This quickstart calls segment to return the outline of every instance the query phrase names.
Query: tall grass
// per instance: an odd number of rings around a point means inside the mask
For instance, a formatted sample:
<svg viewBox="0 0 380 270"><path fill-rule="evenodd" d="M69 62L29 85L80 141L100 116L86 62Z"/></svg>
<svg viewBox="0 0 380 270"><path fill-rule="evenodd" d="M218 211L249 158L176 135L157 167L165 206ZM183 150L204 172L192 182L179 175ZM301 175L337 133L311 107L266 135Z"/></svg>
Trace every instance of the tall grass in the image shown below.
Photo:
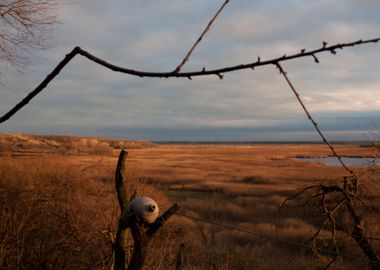
<svg viewBox="0 0 380 270"><path fill-rule="evenodd" d="M98 167L92 170L84 170L78 166L66 164L63 159L41 158L36 159L22 158L13 159L9 158L0 158L0 165L0 269L110 269L112 262L112 242L114 237L119 210L115 198L112 167ZM166 269L168 262L172 263L175 255L175 249L170 230L166 229L161 232L157 243L151 247L155 249L154 256L148 257L148 269ZM143 184L136 178L128 177L127 195L136 189L141 193L153 197L165 207L168 203L167 199L161 193L149 186ZM127 246L127 253L131 252L131 240L129 236Z"/></svg>
<svg viewBox="0 0 380 270"><path fill-rule="evenodd" d="M112 244L115 234L119 212L114 185L114 172L117 156L64 156L38 156L0 157L0 269L110 269L112 262ZM156 200L163 212L174 202L179 203L181 212L206 219L235 226L250 231L303 243L310 238L321 218L315 215L318 209L312 205L303 208L290 206L282 211L278 210L284 199L292 194L297 188L324 180L335 181L341 173L340 169L301 164L290 159L272 160L272 155L282 155L282 152L268 152L269 147L241 148L199 148L174 148L151 148L130 150L127 160L126 185L127 197L135 190ZM174 269L176 253L180 244L185 243L183 269L285 269L320 269L326 262L299 248L220 227L191 220L178 216L173 216L152 241L148 255L146 269ZM370 203L363 213L368 223L370 236L377 237L380 231L378 215L379 207L377 173L370 179L362 179L363 187L370 187L370 192L366 191ZM361 252L343 231L339 235L342 244L341 251L360 256ZM355 269L366 265L346 260L333 265L331 269ZM133 243L130 234L126 240L126 252L130 255ZM343 216L336 223L344 223L347 217ZM286 155L294 154L287 149L283 150ZM294 153L307 150L295 148ZM315 146L317 153L322 152Z"/></svg>

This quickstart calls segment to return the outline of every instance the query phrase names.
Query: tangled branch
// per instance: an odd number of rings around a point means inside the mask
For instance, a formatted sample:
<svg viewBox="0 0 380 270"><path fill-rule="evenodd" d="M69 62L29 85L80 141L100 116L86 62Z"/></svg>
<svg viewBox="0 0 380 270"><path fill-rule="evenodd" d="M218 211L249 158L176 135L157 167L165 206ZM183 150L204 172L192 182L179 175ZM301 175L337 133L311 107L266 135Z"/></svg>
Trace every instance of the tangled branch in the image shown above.
<svg viewBox="0 0 380 270"><path fill-rule="evenodd" d="M58 6L60 6L60 0L2 0L0 3L0 20L1 24L0 33L0 59L5 62L17 67L22 67L25 63L28 57L28 49L44 49L49 47L48 34L52 28L58 21L55 15L55 11Z"/></svg>
<svg viewBox="0 0 380 270"><path fill-rule="evenodd" d="M315 255L320 256L319 251L320 249L318 245L320 241L324 242L327 240L330 242L332 251L333 256L330 261L326 264L326 269L332 265L337 259L340 253L337 242L337 212L344 206L345 206L351 218L353 224L353 228L349 235L356 241L358 245L371 262L372 269L379 270L380 268L380 259L376 253L367 236L363 225L363 221L356 206L357 196L356 197L357 187L357 179L352 177L343 177L342 185L314 185L303 188L294 195L286 199L280 208L283 208L292 201L294 201L298 199L302 201L300 206L303 207L307 205L313 200L319 201L320 216L324 218L317 227L315 232L308 242ZM330 236L327 238L322 236L322 232L326 230L330 232ZM327 198L330 194L332 201L328 202Z"/></svg>
<svg viewBox="0 0 380 270"><path fill-rule="evenodd" d="M337 211L345 204L354 225L353 231L349 234L354 238L358 245L371 262L372 269L376 270L380 270L380 259L377 255L373 247L366 236L366 232L362 224L363 222L358 210L356 207L358 185L358 181L361 176L356 175L343 161L340 155L336 152L334 148L328 141L320 129L303 102L299 94L290 80L287 74L279 63L275 63L280 72L283 76L293 92L308 118L323 141L330 149L333 154L339 161L343 167L350 175L343 177L343 186L334 185L330 186L320 185L314 185L304 188L299 192L284 201L283 205L292 200L296 199L308 191L315 192L308 196L302 206L306 206L310 202L315 199L320 199L319 205L322 210L320 214L325 219L309 241L315 254L319 256L317 244L319 240L326 240L321 236L321 232L326 229L330 229L330 237L329 239L332 244L334 257L327 263L325 269L329 268L337 259L339 255L339 250L336 239L336 221L335 216ZM330 194L334 194L333 203L335 202L335 206L330 209L326 200L326 196ZM322 45L326 48L326 42ZM335 55L335 50L331 52Z"/></svg>

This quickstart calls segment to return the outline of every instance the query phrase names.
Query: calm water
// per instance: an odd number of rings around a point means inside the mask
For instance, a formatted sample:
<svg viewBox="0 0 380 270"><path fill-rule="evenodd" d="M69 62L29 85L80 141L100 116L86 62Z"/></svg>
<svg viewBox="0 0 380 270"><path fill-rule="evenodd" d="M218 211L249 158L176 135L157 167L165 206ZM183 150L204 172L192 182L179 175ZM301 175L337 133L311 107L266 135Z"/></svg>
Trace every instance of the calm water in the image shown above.
<svg viewBox="0 0 380 270"><path fill-rule="evenodd" d="M344 163L348 166L353 166L368 167L369 165L373 165L374 159L372 158L357 158L343 157L342 159ZM339 166L341 165L338 159L334 157L327 157L325 158L296 158L296 160L314 162L318 162L323 163L329 166ZM376 165L379 166L380 164L380 160L376 160Z"/></svg>

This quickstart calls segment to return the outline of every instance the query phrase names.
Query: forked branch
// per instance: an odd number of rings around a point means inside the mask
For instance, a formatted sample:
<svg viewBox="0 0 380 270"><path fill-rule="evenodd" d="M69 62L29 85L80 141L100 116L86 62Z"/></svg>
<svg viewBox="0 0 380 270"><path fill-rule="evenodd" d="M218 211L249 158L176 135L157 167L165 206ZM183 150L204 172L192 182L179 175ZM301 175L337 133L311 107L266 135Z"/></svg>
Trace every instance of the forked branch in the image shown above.
<svg viewBox="0 0 380 270"><path fill-rule="evenodd" d="M326 266L327 269L331 264L335 262L337 258L340 254L336 240L337 228L336 219L338 210L345 206L350 214L351 220L354 226L353 230L350 232L350 236L354 239L365 255L367 256L373 270L380 270L380 259L366 235L365 229L363 225L363 221L356 207L356 185L351 184L351 179L347 177L343 177L343 187L336 185L315 185L306 187L284 201L282 208L291 201L296 200L303 200L300 196L304 197L306 202L302 203L301 206L305 206L311 199L320 200L320 203L318 209L320 209L320 216L325 217L317 227L316 231L308 242L311 244L313 250L318 254L320 249L317 244L323 230L330 230L330 235L329 240L331 240L333 252L328 253L334 255ZM329 206L326 197L331 196L333 206Z"/></svg>
<svg viewBox="0 0 380 270"><path fill-rule="evenodd" d="M129 200L127 200L124 188L124 180L125 160L127 156L127 152L125 150L121 150L116 169L115 176L116 190L120 208L120 214L119 223L114 246L114 270L126 270L126 256L124 246L124 236L127 229L130 228L131 230L134 243L133 253L128 265L128 270L139 270L143 267L147 254L150 241L158 231L165 223L179 208L178 204L174 204L165 212L152 224L147 224L143 222L134 215L127 214L127 208L128 202L132 200L136 192L132 196Z"/></svg>

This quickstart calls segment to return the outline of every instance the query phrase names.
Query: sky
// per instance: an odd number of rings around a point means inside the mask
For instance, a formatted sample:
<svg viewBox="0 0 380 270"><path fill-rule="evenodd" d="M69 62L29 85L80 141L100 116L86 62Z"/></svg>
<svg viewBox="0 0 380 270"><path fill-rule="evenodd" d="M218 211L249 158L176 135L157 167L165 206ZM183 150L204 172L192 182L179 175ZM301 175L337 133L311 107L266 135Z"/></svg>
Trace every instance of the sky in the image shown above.
<svg viewBox="0 0 380 270"><path fill-rule="evenodd" d="M78 55L47 88L11 119L0 125L0 133L60 134L102 136L117 138L162 141L315 141L320 140L289 87L273 65L225 74L223 81L216 76L205 77L160 79L135 77L110 71ZM57 11L60 22L50 34L52 46L47 50L33 52L29 66L21 73L10 67L2 73L0 89L0 114L4 114L40 83L74 46L78 46L103 59L120 66L147 71L171 71L178 65L224 0L144 0L72 0ZM231 0L212 26L183 69L187 71L216 68L252 62L259 56L262 60L299 52L302 48L313 49L321 47L323 41L333 44L380 37L380 0L266 0ZM320 64L316 64L311 57L287 61L282 64L306 105L328 138L335 141L374 140L373 134L380 134L380 44L368 44L339 51L335 56L327 52L319 55Z"/></svg>

